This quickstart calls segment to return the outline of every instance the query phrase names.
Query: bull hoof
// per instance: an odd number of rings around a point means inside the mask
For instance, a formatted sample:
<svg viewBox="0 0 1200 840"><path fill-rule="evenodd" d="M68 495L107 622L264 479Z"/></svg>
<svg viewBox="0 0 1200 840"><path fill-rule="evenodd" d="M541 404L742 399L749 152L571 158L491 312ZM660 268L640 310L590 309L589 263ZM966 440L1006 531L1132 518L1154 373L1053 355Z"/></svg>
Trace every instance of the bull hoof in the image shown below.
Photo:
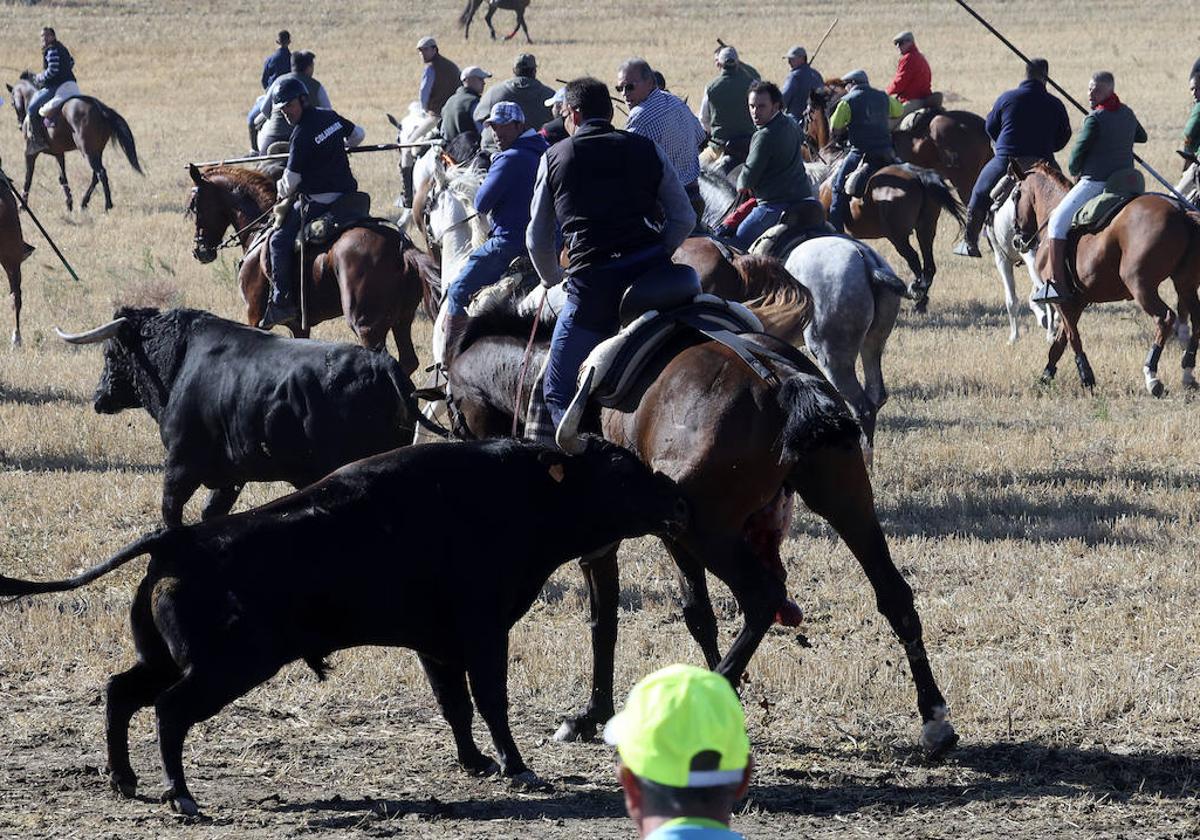
<svg viewBox="0 0 1200 840"><path fill-rule="evenodd" d="M522 791L553 792L553 785L543 780L531 770L527 769L519 773L509 777L508 781L511 788Z"/></svg>
<svg viewBox="0 0 1200 840"><path fill-rule="evenodd" d="M498 762L481 753L476 757L466 759L460 758L460 762L464 768L470 775L484 777L499 774L501 769Z"/></svg>
<svg viewBox="0 0 1200 840"><path fill-rule="evenodd" d="M933 760L942 757L958 744L959 738L952 725L946 719L947 709L943 706L934 708L934 718L924 723L919 741L919 745L927 759Z"/></svg>
<svg viewBox="0 0 1200 840"><path fill-rule="evenodd" d="M797 627L803 622L803 612L796 602L788 597L775 613L775 622L785 627Z"/></svg>
<svg viewBox="0 0 1200 840"><path fill-rule="evenodd" d="M590 741L594 739L599 727L596 714L586 711L579 714L566 718L555 733L553 739L558 742Z"/></svg>
<svg viewBox="0 0 1200 840"><path fill-rule="evenodd" d="M927 312L929 300L927 296L921 296L916 302L914 306L914 311L919 314L926 314Z"/></svg>
<svg viewBox="0 0 1200 840"><path fill-rule="evenodd" d="M110 772L109 782L113 791L123 798L128 799L134 798L137 790L137 780L136 776L121 776Z"/></svg>
<svg viewBox="0 0 1200 840"><path fill-rule="evenodd" d="M184 817L196 817L200 815L199 807L191 796L176 796L169 792L165 796L165 797L172 810Z"/></svg>

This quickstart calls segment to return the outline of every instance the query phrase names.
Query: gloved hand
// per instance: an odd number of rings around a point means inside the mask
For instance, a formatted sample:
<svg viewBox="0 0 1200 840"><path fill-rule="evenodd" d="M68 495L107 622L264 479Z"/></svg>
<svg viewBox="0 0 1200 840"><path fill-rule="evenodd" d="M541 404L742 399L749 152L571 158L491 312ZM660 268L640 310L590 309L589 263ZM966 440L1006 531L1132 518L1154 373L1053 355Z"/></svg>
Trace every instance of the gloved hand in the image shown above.
<svg viewBox="0 0 1200 840"><path fill-rule="evenodd" d="M278 201L273 207L274 227L280 228L284 225L293 201L289 198Z"/></svg>

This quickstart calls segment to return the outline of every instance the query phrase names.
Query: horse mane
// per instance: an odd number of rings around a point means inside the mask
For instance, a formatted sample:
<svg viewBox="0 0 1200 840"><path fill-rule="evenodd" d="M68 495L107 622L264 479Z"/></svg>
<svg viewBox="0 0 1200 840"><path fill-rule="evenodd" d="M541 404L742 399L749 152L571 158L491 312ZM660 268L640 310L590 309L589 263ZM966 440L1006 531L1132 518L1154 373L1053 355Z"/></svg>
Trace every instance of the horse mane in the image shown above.
<svg viewBox="0 0 1200 840"><path fill-rule="evenodd" d="M520 314L517 306L531 287L522 285L520 277L506 277L476 297L471 306L471 316L458 347L460 353L480 339L487 337L509 337L527 341L533 329L536 313ZM548 341L554 329L553 316L542 318L538 325L535 340Z"/></svg>
<svg viewBox="0 0 1200 840"><path fill-rule="evenodd" d="M1072 189L1072 182L1059 170L1054 168L1047 162L1043 160L1036 160L1027 170L1027 174L1035 172L1039 173L1047 177L1055 184L1067 190Z"/></svg>
<svg viewBox="0 0 1200 840"><path fill-rule="evenodd" d="M274 181L267 175L257 170L237 166L223 165L207 169L204 173L205 178L210 179L217 177L226 180L234 193L248 196L258 207L268 207L275 203L276 193Z"/></svg>
<svg viewBox="0 0 1200 840"><path fill-rule="evenodd" d="M812 317L813 303L811 293L789 273L782 261L772 257L748 254L734 259L733 265L742 283L742 300L745 306L757 312L771 310L800 311L800 330L807 326Z"/></svg>

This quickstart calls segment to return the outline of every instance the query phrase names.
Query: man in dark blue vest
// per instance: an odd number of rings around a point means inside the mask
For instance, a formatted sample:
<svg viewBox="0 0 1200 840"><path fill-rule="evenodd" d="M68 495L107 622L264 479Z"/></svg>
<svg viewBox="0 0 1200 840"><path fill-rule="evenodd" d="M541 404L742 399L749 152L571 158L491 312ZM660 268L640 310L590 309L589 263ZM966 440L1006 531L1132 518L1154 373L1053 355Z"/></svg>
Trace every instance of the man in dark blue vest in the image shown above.
<svg viewBox="0 0 1200 840"><path fill-rule="evenodd" d="M996 101L986 119L986 129L994 144L994 156L979 173L970 198L963 240L956 245L954 253L961 256L980 257L978 239L991 204L991 193L1012 162L1022 158L1038 158L1054 163L1054 154L1064 148L1071 135L1071 128L1065 107L1062 102L1047 91L1048 63L1045 58L1033 58L1026 67L1026 79L1016 88L1003 93Z"/></svg>
<svg viewBox="0 0 1200 840"><path fill-rule="evenodd" d="M848 218L850 199L845 193L846 180L867 156L881 163L890 163L895 157L888 120L902 115L903 107L900 102L883 91L870 87L866 72L858 68L842 76L848 91L838 103L830 120L831 132L846 131L849 150L841 162L833 180L829 221L839 233L843 231Z"/></svg>
<svg viewBox="0 0 1200 840"><path fill-rule="evenodd" d="M273 95L274 103L280 106L288 124L293 126L285 171L276 186L280 202L276 206L277 228L270 240L272 291L260 327L266 329L293 321L299 315L294 301L294 244L301 227L301 203L307 203L307 218L317 218L345 193L357 191L357 182L352 175L346 149L362 142L364 130L332 110L310 107L308 90L299 78L281 80Z"/></svg>
<svg viewBox="0 0 1200 840"><path fill-rule="evenodd" d="M579 367L595 346L618 331L620 298L633 281L658 266L664 266L695 225L695 213L673 167L653 140L612 127L613 107L606 84L589 76L568 82L564 95L568 138L552 146L539 164L526 243L543 285L551 287L562 281L555 231L560 225L568 253L566 280L567 301L559 315L551 343L544 388L545 402L556 428L575 394Z"/></svg>

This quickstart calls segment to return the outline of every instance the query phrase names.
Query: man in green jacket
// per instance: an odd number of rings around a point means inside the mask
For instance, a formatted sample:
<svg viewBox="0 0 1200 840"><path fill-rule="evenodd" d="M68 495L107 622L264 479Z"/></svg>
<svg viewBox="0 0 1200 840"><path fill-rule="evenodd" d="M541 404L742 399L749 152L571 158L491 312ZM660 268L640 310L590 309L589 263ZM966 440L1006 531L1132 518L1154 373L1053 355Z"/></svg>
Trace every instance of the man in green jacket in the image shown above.
<svg viewBox="0 0 1200 840"><path fill-rule="evenodd" d="M1183 151L1189 155L1195 155L1200 147L1200 75L1193 75L1189 81L1189 88L1194 104L1184 129L1184 142Z"/></svg>
<svg viewBox="0 0 1200 840"><path fill-rule="evenodd" d="M481 67L472 65L464 69L460 75L462 85L446 102L442 109L440 129L444 141L448 143L464 132L473 132L482 133L483 125L474 119L474 111L479 102L488 78L492 75Z"/></svg>
<svg viewBox="0 0 1200 840"><path fill-rule="evenodd" d="M715 61L720 71L719 75L708 84L700 107L700 121L712 140L701 155L702 164L712 163L723 155L728 155L740 163L744 158L746 146L755 129L746 107L749 86L758 79L757 73L752 73L740 62L737 51L732 47L724 47L717 52Z"/></svg>
<svg viewBox="0 0 1200 840"><path fill-rule="evenodd" d="M1067 238L1075 214L1088 201L1102 192L1108 179L1119 171L1134 168L1133 144L1148 142L1147 134L1130 108L1122 103L1115 93L1115 81L1112 72L1101 71L1094 74L1089 86L1089 102L1093 109L1083 121L1069 160L1069 173L1079 179L1050 214L1047 226L1049 241L1050 275L1031 297L1035 302L1053 303L1068 300L1072 296L1065 278Z"/></svg>
<svg viewBox="0 0 1200 840"><path fill-rule="evenodd" d="M801 151L803 140L798 125L784 113L782 93L774 83L757 81L750 85L748 95L748 112L757 128L752 137L746 162L738 178L739 197L754 197L757 203L739 225L731 241L740 248L748 249L759 236L778 222L783 213L789 206L813 198Z"/></svg>

